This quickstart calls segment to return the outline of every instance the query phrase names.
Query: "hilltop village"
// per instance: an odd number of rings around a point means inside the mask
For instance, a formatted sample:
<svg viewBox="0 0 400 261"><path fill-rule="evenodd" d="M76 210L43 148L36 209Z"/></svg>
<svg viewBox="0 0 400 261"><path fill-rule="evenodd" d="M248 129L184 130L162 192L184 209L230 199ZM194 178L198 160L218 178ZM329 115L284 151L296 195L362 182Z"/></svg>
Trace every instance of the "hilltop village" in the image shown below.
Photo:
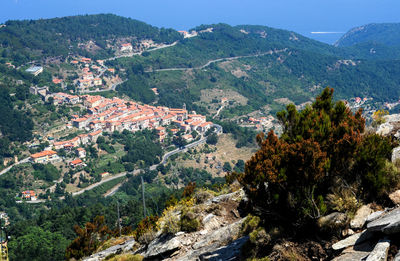
<svg viewBox="0 0 400 261"><path fill-rule="evenodd" d="M180 132L185 134L181 137L187 142L194 140L190 133L194 131L202 135L212 127L213 122L207 122L205 116L198 114L189 114L185 108L181 109L177 109L159 106L143 105L130 101L115 97L111 99L98 96L82 95L82 96L63 93L56 93L51 95L54 105L71 104L81 104L86 109L88 113L80 116L76 114L71 115L71 121L65 124L67 129L75 128L89 132L77 136L69 140L61 141L50 140L50 146L56 150L63 149L69 151L76 150L77 157L85 157L84 150L77 147L91 143L95 143L99 137L105 132L110 133L116 131L120 132L124 130L134 132L146 129L155 129L159 138L159 142L163 142L168 135L167 126L173 135ZM44 163L58 161L55 151L47 150L31 155L31 161L37 163Z"/></svg>

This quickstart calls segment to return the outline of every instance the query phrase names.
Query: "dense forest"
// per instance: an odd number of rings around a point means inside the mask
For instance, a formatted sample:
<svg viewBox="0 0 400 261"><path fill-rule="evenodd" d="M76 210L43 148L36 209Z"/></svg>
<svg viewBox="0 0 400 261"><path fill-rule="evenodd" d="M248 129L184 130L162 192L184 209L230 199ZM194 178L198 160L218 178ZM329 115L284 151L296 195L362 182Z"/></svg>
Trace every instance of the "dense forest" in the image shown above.
<svg viewBox="0 0 400 261"><path fill-rule="evenodd" d="M106 40L110 40L123 37L132 37L137 40L146 39L151 39L156 42L161 43L171 43L182 38L180 34L174 30L170 29L158 28L139 21L110 14L102 14L100 15L87 15L48 19L16 21L7 21L4 27L0 28L0 49L2 58L8 58L19 64L34 59L52 56L66 56L71 53L77 53L86 56L93 57L93 54L79 47L78 44L92 41L102 50L100 55L107 56L111 56L106 50L107 45Z"/></svg>

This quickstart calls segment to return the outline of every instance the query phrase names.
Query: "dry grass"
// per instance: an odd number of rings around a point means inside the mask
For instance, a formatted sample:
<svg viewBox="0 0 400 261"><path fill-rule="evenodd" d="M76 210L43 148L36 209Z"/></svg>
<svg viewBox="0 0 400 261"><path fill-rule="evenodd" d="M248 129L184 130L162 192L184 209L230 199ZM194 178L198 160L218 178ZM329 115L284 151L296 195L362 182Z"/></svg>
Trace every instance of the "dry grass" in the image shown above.
<svg viewBox="0 0 400 261"><path fill-rule="evenodd" d="M141 261L145 258L143 256L139 255L135 255L127 253L128 254L123 254L111 257L112 258L108 258L105 260L112 261Z"/></svg>
<svg viewBox="0 0 400 261"><path fill-rule="evenodd" d="M219 176L225 176L226 173L222 171L222 165L223 167L224 162L229 162L233 168L235 162L241 159L245 161L249 160L256 150L256 148L251 148L247 147L237 148L235 146L236 143L231 134L221 134L219 138L218 142L216 146L217 150L213 152L207 154L198 152L204 148L204 145L196 147L197 154L191 155L193 159L189 159L183 160L183 156L180 156L178 160L177 159L178 166L182 166L187 168L191 167L193 168L204 169L213 175L214 177ZM200 158L200 163L196 162L196 158ZM218 168L219 164L221 168Z"/></svg>

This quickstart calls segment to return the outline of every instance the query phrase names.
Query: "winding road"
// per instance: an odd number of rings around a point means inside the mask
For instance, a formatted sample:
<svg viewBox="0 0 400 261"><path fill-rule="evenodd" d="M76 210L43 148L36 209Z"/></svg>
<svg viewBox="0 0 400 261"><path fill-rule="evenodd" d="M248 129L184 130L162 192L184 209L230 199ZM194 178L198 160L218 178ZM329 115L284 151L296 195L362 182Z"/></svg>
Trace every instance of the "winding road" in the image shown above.
<svg viewBox="0 0 400 261"><path fill-rule="evenodd" d="M277 50L271 50L267 52L251 55L240 56L230 57L220 58L212 60L210 60L205 64L201 66L189 68L188 67L174 68L157 69L153 70L145 70L145 72L149 73L154 72L173 71L177 71L196 70L203 69L209 66L210 64L219 62L224 61L228 61L240 59L245 58L257 57L279 53L289 50L286 48L283 49Z"/></svg>
<svg viewBox="0 0 400 261"><path fill-rule="evenodd" d="M149 170L156 170L157 166L166 164L169 158L177 153L184 152L191 148L205 143L207 138L203 137L199 140L193 142L182 147L166 153L162 158L162 161L158 164L150 166ZM82 194L87 191L91 190L105 183L118 178L126 176L127 174L136 175L145 169L137 169L131 172L122 172L112 176L106 179L104 179L97 183L95 183L79 191L72 193L72 196L77 196ZM222 133L222 125L214 124L211 126L215 128L214 132L218 134ZM45 202L45 200L37 200L33 201L24 201L26 203L32 204ZM115 188L112 192L107 194L106 196L111 196L116 193L119 187ZM59 199L63 200L65 197L60 197ZM17 203L22 203L23 201L17 201Z"/></svg>

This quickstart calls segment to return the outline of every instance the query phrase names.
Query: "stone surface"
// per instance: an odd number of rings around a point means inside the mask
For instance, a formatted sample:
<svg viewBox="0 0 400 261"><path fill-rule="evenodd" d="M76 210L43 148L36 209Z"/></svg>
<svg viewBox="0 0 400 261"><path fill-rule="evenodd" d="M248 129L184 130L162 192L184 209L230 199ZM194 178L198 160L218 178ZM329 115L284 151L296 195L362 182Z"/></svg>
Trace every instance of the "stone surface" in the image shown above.
<svg viewBox="0 0 400 261"><path fill-rule="evenodd" d="M400 251L399 251L394 258L393 261L400 261Z"/></svg>
<svg viewBox="0 0 400 261"><path fill-rule="evenodd" d="M382 124L378 127L378 129L376 133L380 135L383 135L384 136L389 134L393 129L393 125L391 123L387 122Z"/></svg>
<svg viewBox="0 0 400 261"><path fill-rule="evenodd" d="M384 240L380 240L376 245L373 250L368 256L366 260L367 261L386 261L388 256L388 252L390 245L390 241L385 239Z"/></svg>
<svg viewBox="0 0 400 261"><path fill-rule="evenodd" d="M174 237L170 239L166 237L163 237L157 238L151 242L148 246L147 250L144 254L144 257L149 258L153 258L155 257L164 255L169 256L168 252L169 253L171 253L181 248L185 242L184 238L184 234L180 236Z"/></svg>
<svg viewBox="0 0 400 261"><path fill-rule="evenodd" d="M367 218L373 211L370 207L369 205L364 205L358 209L354 217L351 221L350 223L350 227L354 229L359 229L363 227L367 219Z"/></svg>
<svg viewBox="0 0 400 261"><path fill-rule="evenodd" d="M377 211L375 212L374 212L367 217L366 222L369 223L375 220L376 220L386 212L384 211Z"/></svg>
<svg viewBox="0 0 400 261"><path fill-rule="evenodd" d="M392 234L400 232L400 208L396 208L382 215L382 216L375 220L367 224L367 229L370 231L380 231L386 234Z"/></svg>
<svg viewBox="0 0 400 261"><path fill-rule="evenodd" d="M342 231L342 236L344 237L354 235L355 233L352 229L348 228L350 229L346 229Z"/></svg>
<svg viewBox="0 0 400 261"><path fill-rule="evenodd" d="M223 202L229 200L240 201L245 195L245 194L242 188L239 190L228 194L224 194L213 198L207 201L206 200L206 204L217 203Z"/></svg>
<svg viewBox="0 0 400 261"><path fill-rule="evenodd" d="M215 247L218 245L211 245L205 248L194 251L185 257L177 260L181 261L192 260L205 260L214 261L225 260L229 261L240 260L241 249L244 244L248 241L248 236L237 239L227 246L219 247Z"/></svg>
<svg viewBox="0 0 400 261"><path fill-rule="evenodd" d="M373 234L366 230L362 231L364 232L357 233L348 237L347 238L337 242L336 243L332 245L332 247L334 250L338 250L359 244L371 238Z"/></svg>
<svg viewBox="0 0 400 261"><path fill-rule="evenodd" d="M398 190L394 192L390 194L389 193L389 197L394 204L399 205L400 203L400 190ZM400 154L400 149L399 152ZM400 158L400 155L399 156Z"/></svg>
<svg viewBox="0 0 400 261"><path fill-rule="evenodd" d="M343 213L335 212L325 216L324 216L318 219L318 224L320 228L334 228L339 227L345 225L345 224L347 220L347 215Z"/></svg>
<svg viewBox="0 0 400 261"><path fill-rule="evenodd" d="M400 159L400 146L395 148L394 148L392 152L392 155L391 160L393 163L397 161L396 160Z"/></svg>
<svg viewBox="0 0 400 261"><path fill-rule="evenodd" d="M224 244L236 239L239 234L244 219L242 219L238 221L229 225L222 227L221 228L214 231L203 238L202 240L198 241L193 245L193 249L199 249L203 247L204 246L217 242L221 245L225 245Z"/></svg>
<svg viewBox="0 0 400 261"><path fill-rule="evenodd" d="M117 245L109 248L100 252L94 254L89 257L83 259L83 260L88 261L96 261L103 260L108 256L112 255L113 254L117 254L126 252L130 251L135 243L135 239L131 239L126 241L122 244Z"/></svg>
<svg viewBox="0 0 400 261"><path fill-rule="evenodd" d="M365 259L370 253L374 248L374 245L373 245L368 241L361 244L359 244L353 247L349 247L344 250L343 250L342 254L334 259L332 260L337 261L356 261L365 260Z"/></svg>

